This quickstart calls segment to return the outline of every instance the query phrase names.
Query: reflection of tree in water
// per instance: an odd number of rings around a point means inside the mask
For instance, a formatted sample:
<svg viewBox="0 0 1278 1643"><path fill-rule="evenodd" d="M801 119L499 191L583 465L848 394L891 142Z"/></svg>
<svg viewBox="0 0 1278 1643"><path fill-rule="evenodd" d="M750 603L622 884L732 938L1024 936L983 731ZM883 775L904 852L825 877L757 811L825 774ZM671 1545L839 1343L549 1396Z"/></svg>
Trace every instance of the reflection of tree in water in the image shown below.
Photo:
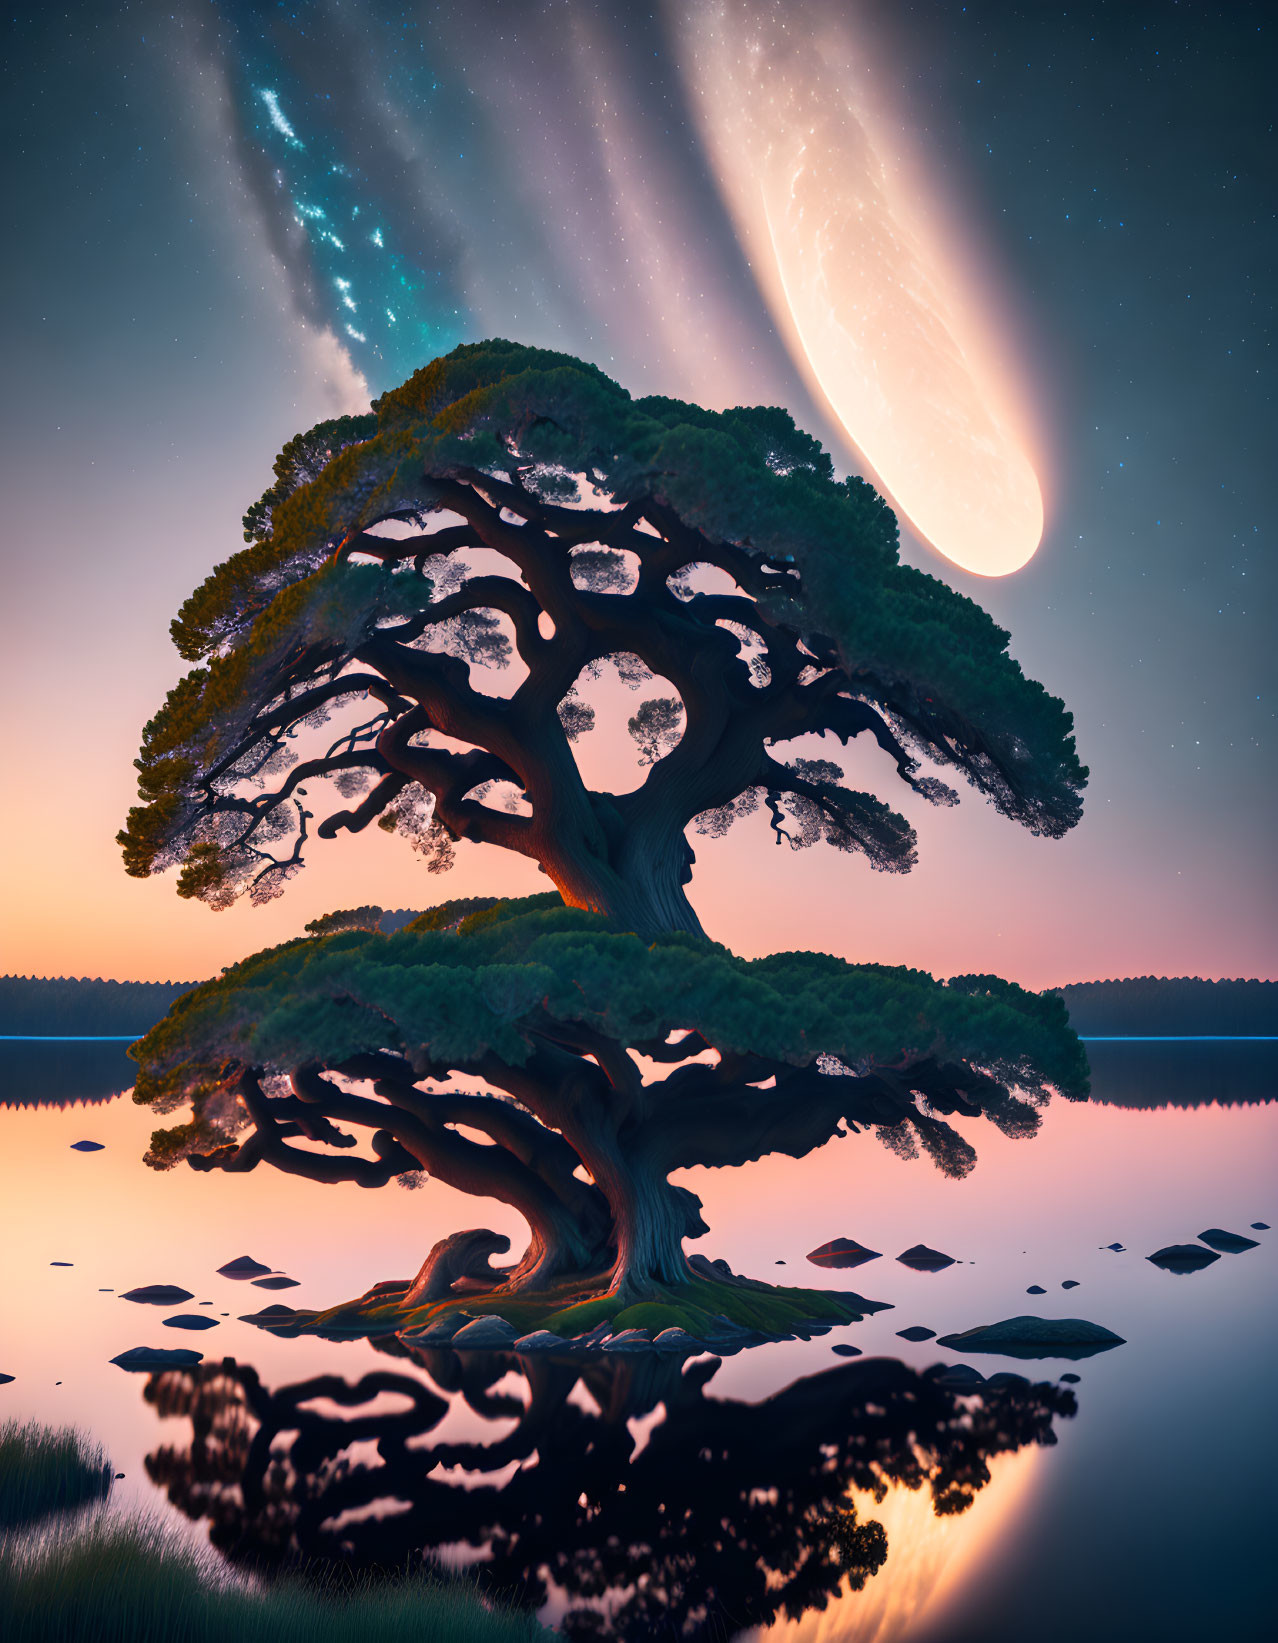
<svg viewBox="0 0 1278 1643"><path fill-rule="evenodd" d="M353 1383L326 1375L269 1392L252 1368L234 1361L151 1377L144 1394L162 1416L190 1418L193 1438L187 1449L161 1448L147 1458L148 1473L188 1517L209 1519L211 1539L232 1560L264 1571L316 1562L364 1571L406 1567L456 1548L490 1586L537 1608L558 1596L567 1607L560 1624L572 1637L714 1636L825 1606L845 1575L856 1590L884 1564L888 1542L878 1522L860 1522L848 1492L929 1487L937 1514L961 1513L988 1480L990 1456L1054 1440L1053 1419L1075 1413L1074 1394L1058 1386L1018 1384L965 1397L894 1360L864 1360L805 1377L759 1404L713 1398L704 1392L718 1361L682 1363L649 1355L570 1361L439 1351L413 1354L441 1389L505 1429L489 1441L427 1441L450 1407L418 1374L381 1371Z"/></svg>

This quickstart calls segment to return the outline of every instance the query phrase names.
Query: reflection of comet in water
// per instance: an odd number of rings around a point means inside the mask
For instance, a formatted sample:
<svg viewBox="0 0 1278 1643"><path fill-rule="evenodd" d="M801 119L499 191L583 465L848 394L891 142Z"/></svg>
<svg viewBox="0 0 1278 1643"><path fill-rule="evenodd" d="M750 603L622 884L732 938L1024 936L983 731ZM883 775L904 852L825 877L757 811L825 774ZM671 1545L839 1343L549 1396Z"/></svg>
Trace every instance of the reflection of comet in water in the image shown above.
<svg viewBox="0 0 1278 1643"><path fill-rule="evenodd" d="M1003 369L957 289L955 251L921 212L918 194L894 168L887 122L856 95L852 55L837 30L823 26L814 8L739 0L711 0L683 12L683 61L718 177L763 290L805 373L823 392L850 437L917 531L957 566L983 575L1005 575L1029 561L1043 536L1043 501Z"/></svg>

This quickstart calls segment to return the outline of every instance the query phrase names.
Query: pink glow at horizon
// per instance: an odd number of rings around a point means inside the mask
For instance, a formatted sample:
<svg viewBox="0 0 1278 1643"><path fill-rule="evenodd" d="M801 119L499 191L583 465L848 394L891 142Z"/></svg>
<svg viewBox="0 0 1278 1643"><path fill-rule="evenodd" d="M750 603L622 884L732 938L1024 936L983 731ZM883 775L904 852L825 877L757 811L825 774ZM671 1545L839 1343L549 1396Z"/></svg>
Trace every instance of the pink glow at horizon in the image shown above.
<svg viewBox="0 0 1278 1643"><path fill-rule="evenodd" d="M958 232L930 199L922 169L901 152L899 124L864 92L870 59L833 27L820 26L806 10L798 27L790 10L743 0L724 1L685 13L686 75L722 189L773 316L800 370L920 536L955 565L981 576L1006 576L1027 564L1043 539L1044 503L1033 458L1027 387L997 344L991 311L1000 299L972 279Z"/></svg>

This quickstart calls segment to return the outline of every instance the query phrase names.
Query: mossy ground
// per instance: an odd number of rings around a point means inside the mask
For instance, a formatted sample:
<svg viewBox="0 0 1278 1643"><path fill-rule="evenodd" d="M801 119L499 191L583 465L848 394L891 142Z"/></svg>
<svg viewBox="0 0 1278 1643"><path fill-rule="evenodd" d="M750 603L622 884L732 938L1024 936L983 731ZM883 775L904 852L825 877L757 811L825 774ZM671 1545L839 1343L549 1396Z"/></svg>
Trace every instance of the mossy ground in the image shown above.
<svg viewBox="0 0 1278 1643"><path fill-rule="evenodd" d="M810 1327L855 1322L880 1306L853 1294L714 1279L691 1273L684 1283L655 1287L652 1295L636 1303L599 1287L599 1279L572 1278L533 1293L513 1293L504 1288L462 1294L408 1309L402 1305L403 1289L381 1286L355 1301L314 1313L281 1313L275 1322L262 1317L263 1324L279 1333L357 1336L426 1331L461 1314L501 1316L522 1335L544 1329L567 1340L584 1335L606 1322L615 1331L641 1327L654 1335L673 1326L702 1341L724 1334L724 1321L767 1335L805 1334Z"/></svg>

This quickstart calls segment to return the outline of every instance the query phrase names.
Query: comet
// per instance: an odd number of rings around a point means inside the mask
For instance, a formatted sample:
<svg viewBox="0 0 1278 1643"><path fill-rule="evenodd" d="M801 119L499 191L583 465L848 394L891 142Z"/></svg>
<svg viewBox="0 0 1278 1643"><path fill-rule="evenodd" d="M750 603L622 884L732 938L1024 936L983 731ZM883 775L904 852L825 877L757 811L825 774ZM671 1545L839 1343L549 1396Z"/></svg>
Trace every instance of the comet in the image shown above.
<svg viewBox="0 0 1278 1643"><path fill-rule="evenodd" d="M986 314L967 274L967 258L902 153L899 124L871 91L868 56L814 8L740 0L712 0L680 10L681 66L718 183L770 312L808 386L827 402L856 452L919 536L954 565L984 577L1006 576L1029 562L1042 540L1045 508L1023 407L1028 396L996 341L998 316Z"/></svg>

